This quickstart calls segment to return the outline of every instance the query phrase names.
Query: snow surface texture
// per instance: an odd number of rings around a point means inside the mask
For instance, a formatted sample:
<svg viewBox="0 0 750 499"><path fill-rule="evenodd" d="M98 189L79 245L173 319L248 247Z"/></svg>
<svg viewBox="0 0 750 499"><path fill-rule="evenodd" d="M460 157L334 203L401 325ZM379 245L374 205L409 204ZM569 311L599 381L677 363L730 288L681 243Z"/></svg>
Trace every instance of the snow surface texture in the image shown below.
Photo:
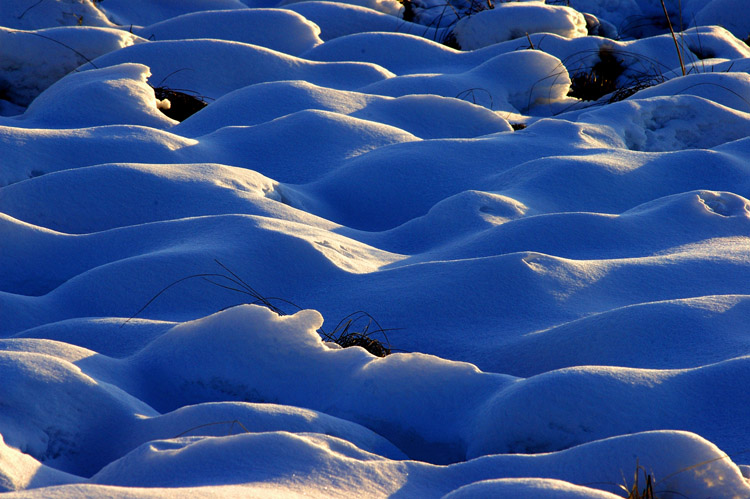
<svg viewBox="0 0 750 499"><path fill-rule="evenodd" d="M742 0L684 0L678 43L689 75L683 77L673 40L663 25L660 1L497 2L491 11L469 2L367 0L327 1L224 0L146 1L5 0L0 11L0 246L0 489L13 497L152 497L212 496L614 498L651 476L657 497L750 498L750 436L746 428L750 403L750 49L744 42L750 21ZM325 341L341 319L361 309L373 315L385 329L394 352L383 358ZM605 77L624 93L579 100L568 92L613 59L618 62ZM153 87L196 94L209 105L180 123L161 112L180 106L174 95L157 98ZM281 315L258 303L249 286L281 310ZM668 6L679 32L677 4Z"/></svg>

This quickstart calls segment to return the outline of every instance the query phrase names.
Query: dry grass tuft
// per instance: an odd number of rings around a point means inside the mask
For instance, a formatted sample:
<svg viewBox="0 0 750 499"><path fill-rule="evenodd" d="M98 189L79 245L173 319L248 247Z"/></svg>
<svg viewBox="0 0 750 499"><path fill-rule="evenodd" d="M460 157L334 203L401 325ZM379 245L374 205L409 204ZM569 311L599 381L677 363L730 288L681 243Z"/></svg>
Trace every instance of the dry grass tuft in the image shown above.
<svg viewBox="0 0 750 499"><path fill-rule="evenodd" d="M612 47L608 45L602 45L598 52L599 61L587 70L576 73L571 76L571 85L568 95L585 101L594 101L606 95L618 90L618 79L624 72L625 68L621 61L614 55L614 51Z"/></svg>
<svg viewBox="0 0 750 499"><path fill-rule="evenodd" d="M358 311L343 318L337 325L331 333L321 332L323 338L339 345L343 348L354 346L359 346L363 348L373 355L379 357L385 357L391 353L391 346L386 334L386 329L382 328L377 321L369 314L362 311ZM379 334L383 336L385 344L379 340L371 337L372 334ZM358 322L367 321L363 326L355 326ZM370 329L373 324L377 327L374 329Z"/></svg>
<svg viewBox="0 0 750 499"><path fill-rule="evenodd" d="M654 480L651 474L650 474L641 466L637 464L634 476L632 487L629 488L626 486L621 485L621 488L628 494L627 499L657 499L653 491L653 484ZM641 472L645 478L646 482L643 489L640 488L639 479Z"/></svg>
<svg viewBox="0 0 750 499"><path fill-rule="evenodd" d="M385 357L393 351L386 332L394 329L384 329L369 313L362 311L357 311L341 319L334 329L329 334L321 328L318 332L324 340L337 344L343 348L355 346L360 346L373 355L379 357ZM249 296L252 300L245 303L264 306L280 316L288 315L280 306L288 305L297 310L303 309L291 301L282 298L270 297L265 297L252 287L239 276L219 261L213 260L227 273L210 273L190 275L177 280L166 286L150 299L132 316L123 323L121 327L141 313L160 296L171 288L185 281L196 279L201 279L215 286ZM372 334L380 334L384 341L373 338Z"/></svg>

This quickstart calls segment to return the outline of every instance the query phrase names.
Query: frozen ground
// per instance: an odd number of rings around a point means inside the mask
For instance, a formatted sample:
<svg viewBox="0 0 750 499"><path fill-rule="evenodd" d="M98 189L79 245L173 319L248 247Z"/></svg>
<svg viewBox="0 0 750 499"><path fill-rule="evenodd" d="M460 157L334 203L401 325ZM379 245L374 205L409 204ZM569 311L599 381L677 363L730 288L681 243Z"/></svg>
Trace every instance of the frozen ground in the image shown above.
<svg viewBox="0 0 750 499"><path fill-rule="evenodd" d="M650 475L657 498L750 498L750 107L750 18L742 0L668 2L686 77L658 0L496 2L493 10L457 0L450 9L433 0L308 1L234 0L147 1L5 0L0 11L0 240L0 489L13 497L210 497L214 496L612 498L626 496L638 469L641 490ZM342 319L360 310L374 317L371 334L394 352L383 358L325 341ZM156 98L153 87L195 94L209 105L180 123L164 114L181 108L174 93ZM276 312L258 303L257 296L268 297Z"/></svg>

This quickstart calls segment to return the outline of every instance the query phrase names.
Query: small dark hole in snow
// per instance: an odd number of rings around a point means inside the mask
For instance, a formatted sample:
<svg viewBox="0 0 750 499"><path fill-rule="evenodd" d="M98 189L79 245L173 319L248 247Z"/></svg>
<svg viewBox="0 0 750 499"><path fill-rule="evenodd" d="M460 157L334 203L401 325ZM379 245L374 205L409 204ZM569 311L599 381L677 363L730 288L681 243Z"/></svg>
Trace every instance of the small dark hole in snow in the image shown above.
<svg viewBox="0 0 750 499"><path fill-rule="evenodd" d="M170 108L160 107L161 112L170 118L181 122L202 109L208 104L205 101L198 97L182 92L162 87L155 87L154 92L157 99L161 100L168 99L170 103Z"/></svg>
<svg viewBox="0 0 750 499"><path fill-rule="evenodd" d="M411 0L398 0L403 6L404 10L402 16L403 20L410 22L415 22L416 16L415 8Z"/></svg>
<svg viewBox="0 0 750 499"><path fill-rule="evenodd" d="M624 65L615 57L613 48L604 44L599 50L599 61L590 68L571 75L571 85L568 95L585 101L594 101L605 95L613 92L618 89L617 82L618 78L622 75L625 69Z"/></svg>
<svg viewBox="0 0 750 499"><path fill-rule="evenodd" d="M462 50L462 49L453 31L449 31L444 37L441 42L445 46L452 48L456 50Z"/></svg>

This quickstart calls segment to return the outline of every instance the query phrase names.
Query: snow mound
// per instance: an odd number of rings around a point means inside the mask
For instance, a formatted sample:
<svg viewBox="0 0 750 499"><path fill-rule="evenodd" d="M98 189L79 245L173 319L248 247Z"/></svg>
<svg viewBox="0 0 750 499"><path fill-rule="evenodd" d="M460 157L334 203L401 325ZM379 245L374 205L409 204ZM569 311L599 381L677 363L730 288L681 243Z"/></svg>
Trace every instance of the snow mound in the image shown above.
<svg viewBox="0 0 750 499"><path fill-rule="evenodd" d="M368 7L349 3L313 0L289 4L284 7L300 14L317 25L321 28L320 38L326 41L351 34L367 32L392 32L412 34L434 40L438 40L444 35L444 31L432 27L406 21L398 16L390 15Z"/></svg>
<svg viewBox="0 0 750 499"><path fill-rule="evenodd" d="M31 489L42 487L48 487L65 484L83 482L81 478L41 464L31 456L7 445L3 440L2 434L0 434L0 492L6 493L11 491Z"/></svg>
<svg viewBox="0 0 750 499"><path fill-rule="evenodd" d="M533 499L537 498L544 499L615 499L621 496L602 491L597 491L590 488L576 485L561 480L549 479L509 478L479 481L459 488L444 496L445 499L508 497Z"/></svg>
<svg viewBox="0 0 750 499"><path fill-rule="evenodd" d="M4 91L4 99L23 107L27 106L34 98L53 83L86 62L113 51L145 41L139 37L125 31L106 28L80 27L60 27L27 31L8 29L4 23L0 28L0 86ZM63 2L43 2L44 6L56 5ZM75 5L85 6L90 4L75 2Z"/></svg>
<svg viewBox="0 0 750 499"><path fill-rule="evenodd" d="M352 61L369 62L380 65L397 74L434 73L440 72L445 73L463 72L484 62L489 58L502 52L493 51L461 52L432 40L418 35L395 32L363 32L346 35L329 41L310 50L303 55L306 59L331 62L347 60Z"/></svg>
<svg viewBox="0 0 750 499"><path fill-rule="evenodd" d="M14 447L42 462L57 469L79 475L90 475L114 458L101 438L101 434L116 435L131 425L137 414L156 415L152 409L115 386L90 378L71 362L47 354L18 351L8 351L6 346L0 357L0 365L4 380L2 395L5 406L13 409L5 410L0 421L0 432L4 435L7 445ZM65 397L52 396L54 394L66 393ZM36 393L35 398L28 397L28 393Z"/></svg>
<svg viewBox="0 0 750 499"><path fill-rule="evenodd" d="M400 2L396 0L348 0L339 3L346 5L350 5L362 7L401 18L403 14L404 8ZM281 0L278 6L281 7L287 7L294 4L301 3L302 0Z"/></svg>
<svg viewBox="0 0 750 499"><path fill-rule="evenodd" d="M23 0L9 0L4 3L0 18L0 26L16 29L29 29L52 28L63 26L86 26L109 27L115 26L94 2L81 2L74 0L58 0L30 3Z"/></svg>
<svg viewBox="0 0 750 499"><path fill-rule="evenodd" d="M578 365L591 365L630 366L638 368L690 368L732 358L734 351L744 351L748 348L747 340L732 327L734 320L745 321L750 313L750 302L747 295L726 295L642 303L614 309L527 335L509 343L500 348L508 360L499 369L522 377L539 373L530 367L536 362L543 361L546 366L558 369ZM715 347L709 351L702 346L702 339L709 335L715 340ZM656 343L670 347L656 350L651 347ZM653 327L658 322L660 327Z"/></svg>
<svg viewBox="0 0 750 499"><path fill-rule="evenodd" d="M149 0L107 0L106 4L98 3L96 4L108 17L121 26L145 26L189 13L217 10L243 10L248 7L239 0L182 0L178 2L162 2L155 4ZM271 5L261 5L261 7L268 7Z"/></svg>
<svg viewBox="0 0 750 499"><path fill-rule="evenodd" d="M209 107L186 120L171 131L187 137L194 137L215 131L218 122L223 126L260 124L296 112L315 109L333 112L396 127L424 139L473 137L512 130L506 120L485 108L464 101L432 95L410 95L398 98L392 98L356 92L335 90L299 81L272 82L248 86L225 95ZM277 101L279 105L270 108L266 105L269 99Z"/></svg>
<svg viewBox="0 0 750 499"><path fill-rule="evenodd" d="M4 158L8 161L8 167L0 171L0 185L4 186L53 172L72 168L106 163L111 161L147 163L155 158L168 156L174 153L180 155L180 150L198 142L156 129L132 125L113 125L75 129L49 129L42 137L33 129L26 129L0 125L0 149ZM21 146L32 138L42 140L33 150Z"/></svg>
<svg viewBox="0 0 750 499"><path fill-rule="evenodd" d="M30 153L17 147L34 131L0 126L0 150L8 151L6 158L15 160L0 178L0 184L9 184L55 171L105 163L108 157L117 162L148 162L156 158L171 158L170 162L216 162L253 169L286 182L306 182L340 167L342 163L382 146L420 140L415 136L395 127L326 111L304 110L252 127L225 127L198 139L188 139L165 131L136 125L115 125L50 131L38 148ZM300 153L309 150L308 160L317 167L313 170L295 169ZM274 138L291 135L302 137L283 148L279 148ZM98 143L88 148L86 156L80 153L82 144L90 141L92 137L99 137ZM311 146L324 140L330 142L330 148L310 150ZM42 159L57 155L57 161L48 164ZM268 160L270 156L278 153L278 157ZM137 142L140 147L127 147Z"/></svg>
<svg viewBox="0 0 750 499"><path fill-rule="evenodd" d="M236 42L207 39L160 41L137 45L96 59L92 62L99 68L129 62L137 62L151 68L153 85L184 89L197 94L215 99L233 90L256 83L285 80L302 80L336 89L355 90L360 87L392 76L390 72L372 64L358 63L323 63L309 61L259 46Z"/></svg>
<svg viewBox="0 0 750 499"><path fill-rule="evenodd" d="M283 199L284 191L280 184L250 170L214 164L184 164L177 168L168 168L163 165L150 164L109 164L67 170L35 178L33 182L20 182L7 187L0 201L4 213L40 226L71 234L81 234L158 221L192 217L206 215L217 215L229 212L279 217L286 204L268 202ZM69 182L75 182L84 196L68 196L66 189ZM42 212L33 208L43 200L56 208ZM301 217L299 221L309 221L309 217Z"/></svg>
<svg viewBox="0 0 750 499"><path fill-rule="evenodd" d="M171 128L176 122L165 116L157 107L158 103L152 87L146 83L151 73L147 67L137 64L124 64L106 68L70 74L52 85L34 100L23 115L19 117L17 125L32 128L41 123L50 128L82 128L118 124L136 125L161 129Z"/></svg>
<svg viewBox="0 0 750 499"><path fill-rule="evenodd" d="M144 38L151 40L169 40L191 38L210 38L254 44L292 55L298 55L321 44L320 28L297 13L280 9L248 9L246 10L234 10L195 12L171 18L149 26L135 29L134 32Z"/></svg>
<svg viewBox="0 0 750 499"><path fill-rule="evenodd" d="M522 37L528 34L544 32L557 34L567 38L587 37L586 21L583 15L572 8L556 5L546 5L542 2L523 2L521 3L500 3L490 10L483 10L475 14L459 19L452 31L459 46L466 50L473 50L497 43Z"/></svg>
<svg viewBox="0 0 750 499"><path fill-rule="evenodd" d="M712 0L708 3L698 2L692 2L698 6L693 16L689 18L691 21L691 25L701 26L706 25L716 25L721 26L729 31L740 39L746 38L750 32L750 21L745 17L737 14L736 9L736 3L729 0Z"/></svg>
<svg viewBox="0 0 750 499"><path fill-rule="evenodd" d="M659 96L694 95L745 113L750 112L750 100L743 96L750 95L750 74L740 72L734 73L716 73L709 72L692 74L680 78L675 78L654 86L641 90L629 98L633 100L638 99L645 99Z"/></svg>
<svg viewBox="0 0 750 499"><path fill-rule="evenodd" d="M732 109L702 98L690 95L677 95L672 97L653 97L646 99L633 99L612 104L604 109L586 112L580 115L579 121L610 126L622 139L622 147L637 151L674 151L688 149L706 149L745 137L750 133L750 114Z"/></svg>
<svg viewBox="0 0 750 499"><path fill-rule="evenodd" d="M519 492L525 497L565 498L580 497L597 499L618 497L622 476L603 467L601 462L605 461L628 472L636 467L629 461L633 453L642 456L644 466L657 477L655 489L680 493L692 491L710 494L717 480L724 482L728 497L740 497L747 489L736 467L726 465L720 460L680 473L679 465L713 460L720 454L717 449L694 435L677 432L650 432L598 442L567 451L540 456L496 456L463 464L431 469L419 463L407 462L402 465L373 456L334 438L317 435L266 433L218 438L183 438L178 440L158 441L140 448L101 471L92 480L98 483L134 486L155 483L163 487L187 482L194 486L225 485L246 482L262 485L269 474L268 465L261 460L264 454L290 463L280 478L286 483L291 475L310 480L313 474L323 477L330 476L333 469L344 468L337 472L349 480L323 480L316 485L320 491L331 490L338 492L367 490L379 496L386 496L398 491L409 495L437 494L455 491L446 497L465 497L470 491ZM648 445L673 445L684 453L681 459L658 460L664 453L648 452ZM580 458L578 467L559 466L564 458ZM222 482L210 479L227 475L220 469L234 470L231 477ZM574 485L570 482L596 483L604 491L588 486ZM213 473L195 467L199 461L209 466ZM537 479L523 478L524 473L550 477ZM513 478L496 479L504 474ZM618 450L628 457L617 455ZM667 474L676 471L674 478Z"/></svg>
<svg viewBox="0 0 750 499"><path fill-rule="evenodd" d="M540 51L525 50L499 55L468 71L457 74L435 74L399 76L383 80L361 88L363 92L396 97L419 93L425 93L464 99L491 109L509 112L529 112L535 108L566 99L570 84L567 72L558 59ZM520 75L516 69L521 65L527 69Z"/></svg>

